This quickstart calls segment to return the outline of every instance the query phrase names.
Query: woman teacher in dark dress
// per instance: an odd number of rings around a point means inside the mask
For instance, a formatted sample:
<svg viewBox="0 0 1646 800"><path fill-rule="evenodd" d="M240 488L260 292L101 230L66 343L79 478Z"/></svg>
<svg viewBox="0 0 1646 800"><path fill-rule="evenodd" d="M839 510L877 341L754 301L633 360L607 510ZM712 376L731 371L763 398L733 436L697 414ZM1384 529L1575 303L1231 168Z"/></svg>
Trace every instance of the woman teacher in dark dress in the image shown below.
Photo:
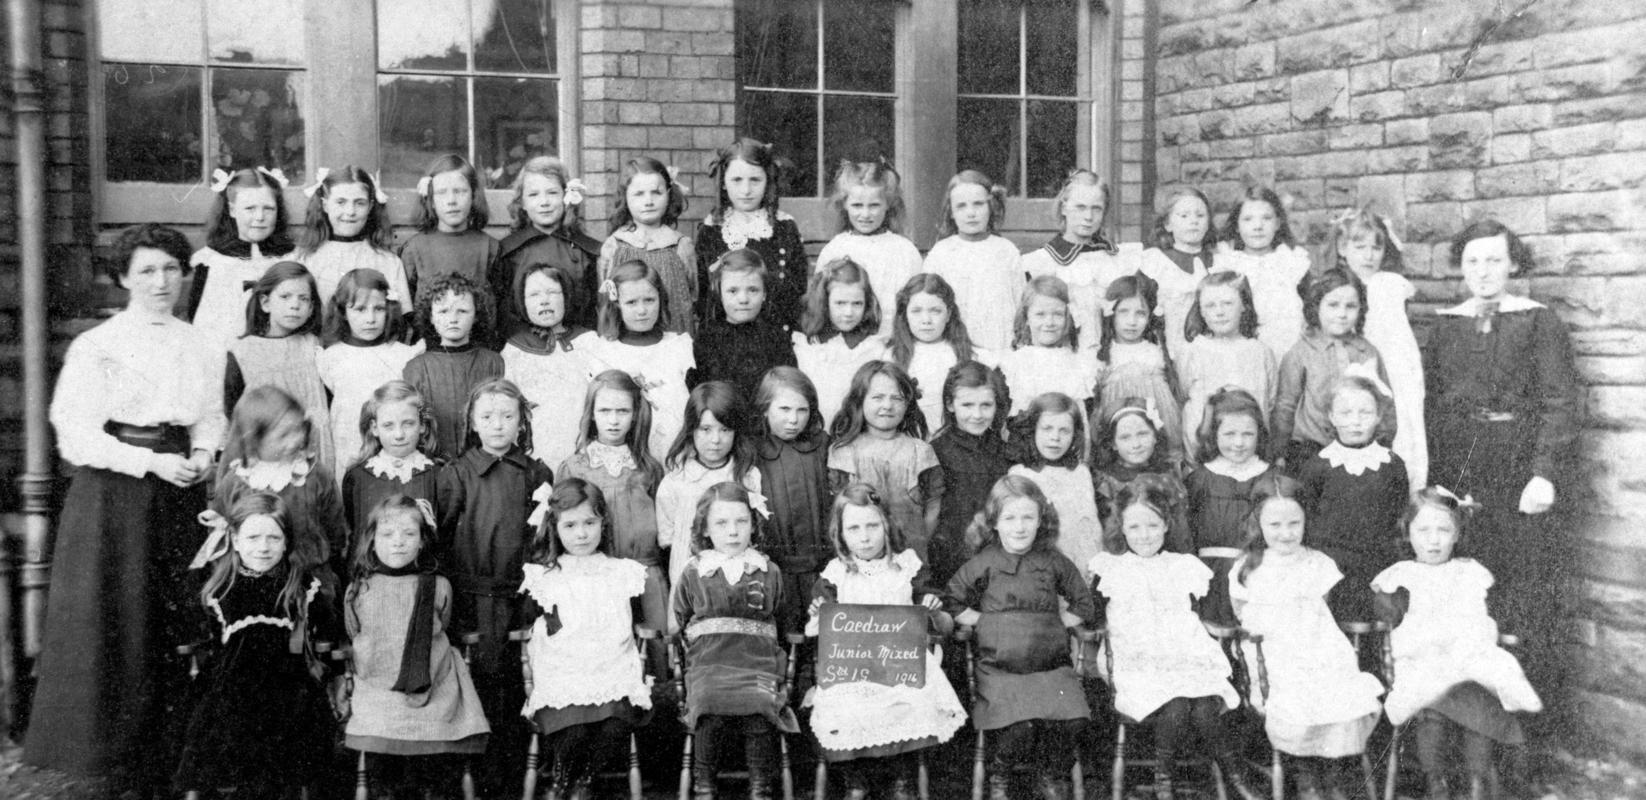
<svg viewBox="0 0 1646 800"><path fill-rule="evenodd" d="M1551 668L1535 655L1556 645L1552 623L1557 612L1560 554L1564 547L1548 518L1560 482L1571 474L1569 458L1579 425L1578 390L1568 332L1559 317L1542 303L1508 292L1510 279L1522 276L1532 268L1530 251L1510 229L1493 219L1472 224L1453 239L1450 250L1470 297L1459 305L1439 311L1424 356L1432 483L1446 487L1460 497L1471 496L1482 505L1472 520L1467 552L1491 571L1496 581L1489 594L1493 615L1506 632L1527 635L1528 667Z"/></svg>
<svg viewBox="0 0 1646 800"><path fill-rule="evenodd" d="M58 526L43 648L37 667L39 679L24 750L26 762L75 774L110 776L116 790L135 789L142 795L165 787L173 765L163 749L166 709L175 703L183 672L173 653L185 620L196 618L183 573L205 533L195 516L206 507L208 478L225 429L221 390L224 359L221 345L171 314L186 277L190 245L181 233L153 223L124 231L115 244L110 276L131 294L124 310L73 340L65 359L50 412L62 458L76 466Z"/></svg>

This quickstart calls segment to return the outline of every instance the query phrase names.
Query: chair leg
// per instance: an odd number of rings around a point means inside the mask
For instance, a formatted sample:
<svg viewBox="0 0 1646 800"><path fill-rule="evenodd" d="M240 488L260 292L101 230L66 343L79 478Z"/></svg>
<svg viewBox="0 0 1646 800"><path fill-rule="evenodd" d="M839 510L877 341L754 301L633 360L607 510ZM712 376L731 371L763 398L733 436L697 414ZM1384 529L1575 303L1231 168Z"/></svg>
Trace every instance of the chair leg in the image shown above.
<svg viewBox="0 0 1646 800"><path fill-rule="evenodd" d="M814 789L813 796L814 800L827 800L827 792L828 780L826 759L819 752L814 774Z"/></svg>
<svg viewBox="0 0 1646 800"><path fill-rule="evenodd" d="M917 757L917 789L919 800L930 800L930 783L928 767L925 750L921 750Z"/></svg>
<svg viewBox="0 0 1646 800"><path fill-rule="evenodd" d="M978 730L973 755L972 782L972 800L982 800L984 791L985 769L984 763L986 747L985 732Z"/></svg>
<svg viewBox="0 0 1646 800"><path fill-rule="evenodd" d="M1363 751L1360 757L1367 798L1377 799L1376 776L1369 753Z"/></svg>
<svg viewBox="0 0 1646 800"><path fill-rule="evenodd" d="M540 738L535 731L530 734L525 765L525 773L523 777L521 800L534 800L536 793L539 776L540 758ZM363 797L357 797L356 800L367 800Z"/></svg>
<svg viewBox="0 0 1646 800"><path fill-rule="evenodd" d="M1285 781L1281 753L1271 746L1271 795L1274 800L1285 800ZM1375 796L1369 796L1370 800L1375 800Z"/></svg>
<svg viewBox="0 0 1646 800"><path fill-rule="evenodd" d="M354 800L369 800L369 781L367 769L367 758L365 752L361 751L357 757Z"/></svg>
<svg viewBox="0 0 1646 800"><path fill-rule="evenodd" d="M463 794L464 800L477 800L477 793L476 784L473 773L472 762L473 758L465 758L461 781L461 789Z"/></svg>
<svg viewBox="0 0 1646 800"><path fill-rule="evenodd" d="M184 800L200 800L200 792L197 790L189 790L184 793Z"/></svg>
<svg viewBox="0 0 1646 800"><path fill-rule="evenodd" d="M1073 800L1085 800L1084 775L1079 755L1077 752L1071 771L1071 778L1072 796Z"/></svg>
<svg viewBox="0 0 1646 800"><path fill-rule="evenodd" d="M1384 800L1396 800L1396 784L1398 776L1399 742L1403 726L1395 726L1392 730L1389 743L1389 751L1384 790Z"/></svg>
<svg viewBox="0 0 1646 800"><path fill-rule="evenodd" d="M635 734L631 731L629 738L628 767L628 780L631 800L643 800L643 790L637 741Z"/></svg>
<svg viewBox="0 0 1646 800"><path fill-rule="evenodd" d="M794 781L787 736L788 735L778 731L781 782L781 786L784 800L794 800Z"/></svg>
<svg viewBox="0 0 1646 800"><path fill-rule="evenodd" d="M1216 788L1217 800L1229 800L1226 782L1222 767L1216 760L1211 761L1211 770Z"/></svg>
<svg viewBox="0 0 1646 800"><path fill-rule="evenodd" d="M1115 753L1112 765L1112 787L1111 800L1124 800L1124 785L1125 751L1127 726L1121 723L1118 728L1115 745Z"/></svg>
<svg viewBox="0 0 1646 800"><path fill-rule="evenodd" d="M692 768L694 734L688 729L683 742L683 750L678 790L678 800L691 800Z"/></svg>

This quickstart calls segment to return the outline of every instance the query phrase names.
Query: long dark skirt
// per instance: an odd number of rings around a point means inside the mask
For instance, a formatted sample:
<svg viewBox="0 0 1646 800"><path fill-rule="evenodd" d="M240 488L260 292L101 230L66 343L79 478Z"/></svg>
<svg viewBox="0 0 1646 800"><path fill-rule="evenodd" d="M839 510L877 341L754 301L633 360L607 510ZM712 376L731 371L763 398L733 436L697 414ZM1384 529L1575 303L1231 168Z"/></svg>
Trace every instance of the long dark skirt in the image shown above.
<svg viewBox="0 0 1646 800"><path fill-rule="evenodd" d="M103 775L138 785L165 785L175 764L164 734L177 704L182 701L186 672L174 651L177 645L196 638L199 601L191 601L185 568L206 534L194 517L207 506L205 485L182 489L153 477L135 478L101 469L81 468L74 475L58 528L43 650L36 667L39 679L23 756L29 764L85 775Z"/></svg>

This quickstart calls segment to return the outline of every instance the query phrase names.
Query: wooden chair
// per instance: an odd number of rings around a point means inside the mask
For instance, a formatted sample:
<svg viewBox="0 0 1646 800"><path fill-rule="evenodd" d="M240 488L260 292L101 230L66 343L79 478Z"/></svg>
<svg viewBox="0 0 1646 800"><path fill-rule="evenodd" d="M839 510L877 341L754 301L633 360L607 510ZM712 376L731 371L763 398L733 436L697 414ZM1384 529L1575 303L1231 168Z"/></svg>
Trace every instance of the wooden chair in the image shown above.
<svg viewBox="0 0 1646 800"><path fill-rule="evenodd" d="M669 663L683 715L686 707L686 673L689 666L683 632L669 636ZM793 694L796 683L798 647L806 640L803 634L792 633L785 635L789 650L784 679L778 690L791 708L796 704ZM693 757L695 732L687 726L682 751L678 793L678 800L692 800ZM794 800L794 780L788 744L788 734L778 731L780 791L784 800ZM749 772L745 771L719 771L716 778L749 779Z"/></svg>
<svg viewBox="0 0 1646 800"><path fill-rule="evenodd" d="M1146 723L1123 715L1116 711L1117 729L1113 759L1111 794L1112 800L1125 800L1125 772L1128 766L1171 769L1173 764L1162 764L1158 758L1127 758L1126 747L1129 730L1144 727ZM1217 800L1229 800L1226 777L1220 765L1212 758L1207 757L1200 759L1191 759L1205 764L1209 769L1215 788ZM1205 622L1206 630L1219 641L1220 648L1226 652L1238 633L1236 629ZM1111 683L1114 669L1112 648L1106 638L1102 642L1105 670ZM1241 686L1235 686L1236 690L1244 699L1245 693ZM1235 664L1231 663L1231 674L1235 674Z"/></svg>
<svg viewBox="0 0 1646 800"><path fill-rule="evenodd" d="M1387 763L1383 800L1396 800L1396 793L1399 769L1399 758L1402 735L1409 723L1394 727L1388 746ZM1393 687L1395 674L1393 650L1389 637L1385 637L1382 650L1386 685ZM1486 788L1480 775L1470 774L1470 797L1477 800L1486 796ZM1517 635L1500 633L1498 640L1499 646L1511 650L1521 645L1521 640Z"/></svg>
<svg viewBox="0 0 1646 800"><path fill-rule="evenodd" d="M1088 647L1098 646L1104 634L1101 629L1070 629L1070 643L1072 664L1077 675L1083 678L1088 677L1086 652ZM969 695L975 699L977 691L977 679L976 664L978 657L975 627L960 624L956 629L955 638L966 647L966 670ZM971 800L982 800L987 777L986 760L986 732L978 729L973 750L973 754ZM1076 800L1084 800L1085 794L1083 768L1078 753L1071 770L1072 797Z"/></svg>
<svg viewBox="0 0 1646 800"><path fill-rule="evenodd" d="M626 770L614 773L598 773L596 777L613 779L626 777L630 800L644 800L637 735L631 730L629 737ZM529 721L532 731L528 744L521 800L536 800L538 781L541 763L541 733L537 730L535 721ZM534 681L527 644L531 638L531 628L512 631L509 635L510 640L518 643L526 697L531 697ZM650 663L646 656L650 648L659 642L659 632L642 626L636 626L634 632L637 647L642 656L642 664ZM645 679L648 686L654 685L655 676L647 675ZM564 800L555 795L551 788L548 800Z"/></svg>

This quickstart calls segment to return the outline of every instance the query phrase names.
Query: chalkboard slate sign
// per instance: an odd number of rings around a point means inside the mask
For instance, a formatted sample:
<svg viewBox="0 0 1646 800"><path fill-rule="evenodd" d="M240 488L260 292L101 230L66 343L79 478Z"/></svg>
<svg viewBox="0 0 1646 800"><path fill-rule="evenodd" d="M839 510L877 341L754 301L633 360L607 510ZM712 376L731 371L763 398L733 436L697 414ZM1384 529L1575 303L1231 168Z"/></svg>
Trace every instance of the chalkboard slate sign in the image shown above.
<svg viewBox="0 0 1646 800"><path fill-rule="evenodd" d="M904 685L919 688L925 684L925 647L927 640L927 610L921 606L891 605L826 604L821 607L819 619L819 642L816 675L818 687L823 688L839 683L870 682L891 686Z"/></svg>

